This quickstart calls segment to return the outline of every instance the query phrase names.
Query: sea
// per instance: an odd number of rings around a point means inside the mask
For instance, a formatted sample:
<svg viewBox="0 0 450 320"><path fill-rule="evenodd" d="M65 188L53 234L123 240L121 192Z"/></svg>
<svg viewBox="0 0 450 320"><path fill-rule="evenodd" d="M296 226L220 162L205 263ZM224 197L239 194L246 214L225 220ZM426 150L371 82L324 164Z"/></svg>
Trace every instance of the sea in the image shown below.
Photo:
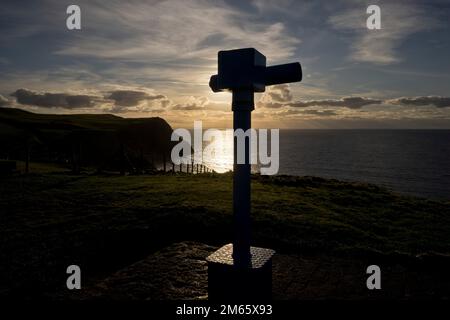
<svg viewBox="0 0 450 320"><path fill-rule="evenodd" d="M450 200L450 130L280 130L279 141L279 169L278 174L301 176L313 176L350 181L366 182L385 187L396 192L422 197L438 199ZM222 152L217 152L210 156L204 156L204 163L210 168L218 172L232 171L233 151L232 136L227 138L223 133L224 138L219 144ZM252 171L258 171L259 166L255 165Z"/></svg>

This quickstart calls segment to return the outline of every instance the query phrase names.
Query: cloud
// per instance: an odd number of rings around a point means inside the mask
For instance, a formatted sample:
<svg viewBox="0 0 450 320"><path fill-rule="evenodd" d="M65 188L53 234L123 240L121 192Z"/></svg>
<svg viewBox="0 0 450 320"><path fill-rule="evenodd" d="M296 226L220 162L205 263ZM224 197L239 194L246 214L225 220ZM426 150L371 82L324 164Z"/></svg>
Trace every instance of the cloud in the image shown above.
<svg viewBox="0 0 450 320"><path fill-rule="evenodd" d="M94 106L94 101L95 97L87 95L67 95L66 94L65 99L67 103L67 107L71 109L74 108L89 108Z"/></svg>
<svg viewBox="0 0 450 320"><path fill-rule="evenodd" d="M2 57L0 57L0 66L3 65L10 65L10 61L6 58Z"/></svg>
<svg viewBox="0 0 450 320"><path fill-rule="evenodd" d="M293 96L288 85L278 85L269 88L261 98L258 104L258 108L260 107L270 109L280 109L289 107L294 108L327 107L341 107L351 109L359 109L369 105L381 105L388 108L388 107L393 105L408 106L433 106L437 108L443 108L450 107L450 97L438 96L403 97L391 99L377 99L358 96L351 96L338 99L330 99L299 101L293 101ZM293 114L292 109L289 114Z"/></svg>
<svg viewBox="0 0 450 320"><path fill-rule="evenodd" d="M168 106L172 104L172 101L165 95L156 93L151 89L119 86L115 86L114 90L109 90L107 95L103 98L111 103L110 112L116 113L139 112L163 113Z"/></svg>
<svg viewBox="0 0 450 320"><path fill-rule="evenodd" d="M443 108L450 107L450 97L432 96L422 96L418 97L414 97L410 98L404 97L395 99L387 100L388 103L397 104L395 105L412 106L427 106L429 105L434 106L438 108Z"/></svg>
<svg viewBox="0 0 450 320"><path fill-rule="evenodd" d="M185 104L177 104L172 107L172 110L183 111L188 111L205 110L209 103L209 99L205 97L196 97L190 96Z"/></svg>
<svg viewBox="0 0 450 320"><path fill-rule="evenodd" d="M383 103L383 100L355 96L345 97L338 99L312 100L304 101L293 101L293 96L291 92L289 84L270 86L258 103L258 107L261 107L271 109L278 109L286 107L302 108L313 107L345 107L351 109L359 109L367 105L379 104Z"/></svg>
<svg viewBox="0 0 450 320"><path fill-rule="evenodd" d="M293 101L293 96L288 85L277 85L269 89L262 97L258 103L259 108L260 107L272 109L277 109L285 107L303 108L312 107L345 107L351 109L359 109L368 105L379 104L383 103L383 100L355 96L345 97L338 99L312 100L306 101Z"/></svg>
<svg viewBox="0 0 450 320"><path fill-rule="evenodd" d="M291 101L292 99L292 94L290 90L290 88L288 84L283 84L279 85L276 85L269 87L269 91L268 89L267 94L271 99L272 101L279 102L284 102Z"/></svg>
<svg viewBox="0 0 450 320"><path fill-rule="evenodd" d="M291 102L293 98L289 84L283 84L271 86L266 88L266 92L262 96L257 105L259 107L274 109L281 108L285 106L287 102Z"/></svg>
<svg viewBox="0 0 450 320"><path fill-rule="evenodd" d="M126 90L115 90L110 93L106 98L114 101L115 106L122 107L131 107L139 105L142 101L146 101L161 100L167 101L168 100L166 96L159 94L150 94L146 92L142 91ZM164 103L166 106L166 102Z"/></svg>
<svg viewBox="0 0 450 320"><path fill-rule="evenodd" d="M314 110L316 109L307 110L287 109L277 113L277 116L283 116L298 115L302 115L321 116L319 117L326 116L334 116L339 115L333 110Z"/></svg>
<svg viewBox="0 0 450 320"><path fill-rule="evenodd" d="M3 96L0 94L0 107L2 107L9 104L10 103L8 99L7 99Z"/></svg>
<svg viewBox="0 0 450 320"><path fill-rule="evenodd" d="M274 118L281 119L285 117L304 119L319 119L336 116L340 118L344 117L353 116L361 109L365 106L374 105L382 105L384 101L380 99L376 99L358 96L351 96L338 99L329 99L297 101L294 100L289 85L279 85L268 89L261 98L257 106L257 110L262 110L260 118ZM341 111L331 110L325 108L338 108L342 109ZM268 112L265 112L264 109L279 109Z"/></svg>
<svg viewBox="0 0 450 320"><path fill-rule="evenodd" d="M270 109L279 109L290 105L287 103L277 103L269 101L270 102L260 102L258 103L258 107L260 107Z"/></svg>
<svg viewBox="0 0 450 320"><path fill-rule="evenodd" d="M114 86L113 89L99 91L95 90L90 94L55 93L43 92L38 92L26 89L19 89L10 95L16 97L17 104L34 107L49 108L60 108L70 110L75 109L79 110L84 109L88 109L92 112L93 111L117 113L134 112L162 112L173 102L162 94L156 94L150 89L135 90L120 86ZM0 105L4 101L0 99Z"/></svg>
<svg viewBox="0 0 450 320"><path fill-rule="evenodd" d="M82 33L67 41L64 47L56 51L57 54L76 56L90 56L102 58L115 58L126 59L130 61L154 61L156 64L169 61L176 61L181 62L194 61L198 64L208 64L217 51L225 48L246 47L250 46L259 48L273 59L286 58L294 54L297 44L301 42L297 37L290 34L282 22L270 22L264 19L257 19L248 15L248 13L222 1L212 2L200 0L180 1L173 0L152 2L136 1L131 3L110 0L106 12L104 5L93 2L85 5L89 7L89 19L85 19L85 28L96 30L96 33Z"/></svg>
<svg viewBox="0 0 450 320"><path fill-rule="evenodd" d="M330 17L329 22L334 29L350 32L356 38L352 40L351 50L351 59L355 61L365 62L369 62L377 64L389 64L401 61L401 59L397 53L397 50L405 39L415 33L425 30L434 28L438 26L438 20L434 17L430 8L422 7L412 2L396 3L390 3L384 2L380 5L381 13L381 30L368 30L366 26L366 20L369 16L366 12L365 7L360 5L353 9L348 9Z"/></svg>
<svg viewBox="0 0 450 320"><path fill-rule="evenodd" d="M99 97L92 96L88 95L73 95L65 93L40 93L36 92L26 89L19 89L10 95L16 97L17 103L24 105L36 106L40 107L51 108L57 108L57 107L69 109L86 108L90 108L94 106L96 101Z"/></svg>
<svg viewBox="0 0 450 320"><path fill-rule="evenodd" d="M299 108L318 106L335 107L345 107L351 109L359 109L367 105L380 104L384 101L382 100L375 99L363 97L343 97L345 98L337 99L316 100L304 101L299 101L288 103L289 106Z"/></svg>

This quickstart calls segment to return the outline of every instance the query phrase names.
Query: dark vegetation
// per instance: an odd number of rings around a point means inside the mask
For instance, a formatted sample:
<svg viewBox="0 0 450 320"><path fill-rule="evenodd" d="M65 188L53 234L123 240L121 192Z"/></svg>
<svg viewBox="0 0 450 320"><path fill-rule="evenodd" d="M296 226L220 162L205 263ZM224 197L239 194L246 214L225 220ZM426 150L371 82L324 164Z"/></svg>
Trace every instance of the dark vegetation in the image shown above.
<svg viewBox="0 0 450 320"><path fill-rule="evenodd" d="M145 257L152 252L178 241L193 240L218 246L231 241L231 196L232 178L230 174L189 174L157 173L152 175L130 176L89 174L75 175L63 167L33 163L36 173L3 177L0 186L0 284L0 294L30 296L51 295L64 290L66 276L65 269L70 264L82 265L85 282L94 281ZM297 254L326 254L344 256L356 256L376 254L405 257L433 253L448 255L450 251L450 203L402 196L372 185L348 183L311 177L267 177L254 176L252 184L253 194L254 244L274 248L280 253Z"/></svg>

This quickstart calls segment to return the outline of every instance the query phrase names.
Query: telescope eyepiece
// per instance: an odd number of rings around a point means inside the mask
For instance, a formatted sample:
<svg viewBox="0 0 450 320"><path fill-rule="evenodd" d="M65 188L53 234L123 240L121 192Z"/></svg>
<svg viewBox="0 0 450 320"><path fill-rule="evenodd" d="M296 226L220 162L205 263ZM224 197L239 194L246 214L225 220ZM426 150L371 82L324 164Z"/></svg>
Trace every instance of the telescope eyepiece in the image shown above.
<svg viewBox="0 0 450 320"><path fill-rule="evenodd" d="M218 75L212 75L210 78L209 85L213 92L218 92L222 91L218 86Z"/></svg>

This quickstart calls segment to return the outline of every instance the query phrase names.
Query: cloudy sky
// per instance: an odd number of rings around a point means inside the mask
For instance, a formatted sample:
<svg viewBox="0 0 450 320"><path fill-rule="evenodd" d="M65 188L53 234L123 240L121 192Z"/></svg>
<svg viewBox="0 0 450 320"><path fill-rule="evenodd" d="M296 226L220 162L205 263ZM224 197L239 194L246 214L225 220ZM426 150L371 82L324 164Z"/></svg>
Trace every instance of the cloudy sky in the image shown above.
<svg viewBox="0 0 450 320"><path fill-rule="evenodd" d="M417 1L296 1L292 0L262 1L189 0L175 1L49 1L1 1L0 16L0 107L17 107L41 113L112 113L127 117L162 116L174 127L192 127L194 120L202 120L207 127L231 127L230 93L212 93L208 86L209 77L217 72L217 51L227 49L254 47L266 55L268 64L274 64L301 61L305 78L299 83L269 87L265 93L256 95L257 106L253 116L255 127L282 128L450 128L450 1L439 0ZM67 30L66 25L66 7L75 3L81 7L81 30ZM372 3L381 7L381 30L366 29L367 7Z"/></svg>

